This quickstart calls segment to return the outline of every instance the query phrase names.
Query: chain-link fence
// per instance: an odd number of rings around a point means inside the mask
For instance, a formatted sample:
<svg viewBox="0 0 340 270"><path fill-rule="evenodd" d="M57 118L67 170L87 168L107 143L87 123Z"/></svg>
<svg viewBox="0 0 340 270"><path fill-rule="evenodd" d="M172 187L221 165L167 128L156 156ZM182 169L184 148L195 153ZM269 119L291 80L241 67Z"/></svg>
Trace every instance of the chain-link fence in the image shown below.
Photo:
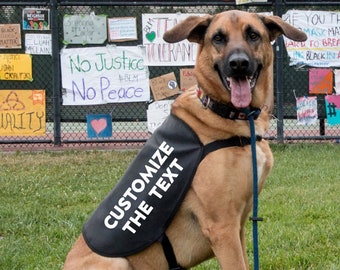
<svg viewBox="0 0 340 270"><path fill-rule="evenodd" d="M32 80L9 80L0 78L0 99L0 144L3 149L24 148L63 146L82 146L93 145L106 147L129 146L144 143L149 136L147 125L147 112L148 102L120 103L113 103L98 105L80 105L70 106L62 105L60 53L64 45L63 20L65 15L74 15L105 14L108 18L123 17L129 17L136 18L137 34L137 40L116 43L117 46L136 46L142 44L142 14L149 13L207 13L212 14L231 9L239 9L255 12L271 12L280 15L288 9L336 10L335 2L319 2L308 3L296 1L292 2L270 1L263 3L240 5L227 1L187 1L183 2L173 1L168 2L98 1L89 1L83 2L75 1L51 0L50 2L28 1L22 1L0 2L0 25L19 24L22 46L18 48L7 48L1 45L5 39L0 36L0 55L14 55L27 53L28 34L51 34L51 51L46 54L32 54ZM273 140L283 142L287 140L340 140L340 126L328 126L324 102L324 95L317 95L318 105L318 122L312 125L304 126L298 125L296 118L296 96L308 96L308 67L297 68L289 65L289 60L283 47L278 42L274 47L276 55L275 75L281 77L274 80L275 86L275 111L267 137ZM32 91L45 90L46 118L46 125L44 134L34 135L34 128L30 123L40 115L28 111L18 112L13 104L8 109L3 105L9 102L19 102L20 93L27 90ZM112 136L101 138L89 137L86 117L90 114L108 114L112 116ZM25 9L49 10L48 28L25 30ZM149 78L154 78L170 72L174 72L178 81L180 67L166 66L149 66ZM66 48L79 48L90 47L94 45L74 45L68 44ZM5 65L3 61L0 70L11 69L10 65ZM106 41L101 46L115 43ZM27 98L32 100L35 92ZM26 136L24 130L31 130ZM10 29L7 25L4 29Z"/></svg>

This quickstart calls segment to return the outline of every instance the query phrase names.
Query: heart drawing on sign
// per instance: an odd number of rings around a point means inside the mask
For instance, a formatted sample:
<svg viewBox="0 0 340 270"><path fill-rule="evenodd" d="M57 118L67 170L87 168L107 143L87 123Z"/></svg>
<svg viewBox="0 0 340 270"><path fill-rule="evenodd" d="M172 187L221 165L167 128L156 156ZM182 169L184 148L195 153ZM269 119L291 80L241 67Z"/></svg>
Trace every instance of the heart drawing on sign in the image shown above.
<svg viewBox="0 0 340 270"><path fill-rule="evenodd" d="M154 41L156 37L156 33L153 31L150 32L146 34L146 38L151 42L153 42Z"/></svg>
<svg viewBox="0 0 340 270"><path fill-rule="evenodd" d="M102 119L93 119L90 123L92 128L93 128L97 135L107 127L107 120L104 118L100 118Z"/></svg>

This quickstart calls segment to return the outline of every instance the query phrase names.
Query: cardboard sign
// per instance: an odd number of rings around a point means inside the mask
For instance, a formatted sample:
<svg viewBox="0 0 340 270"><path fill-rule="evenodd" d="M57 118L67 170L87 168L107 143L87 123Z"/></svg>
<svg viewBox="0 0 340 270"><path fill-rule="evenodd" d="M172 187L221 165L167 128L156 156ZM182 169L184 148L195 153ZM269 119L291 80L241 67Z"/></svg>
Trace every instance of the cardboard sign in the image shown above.
<svg viewBox="0 0 340 270"><path fill-rule="evenodd" d="M106 15L97 15L91 14L89 15L65 15L63 19L64 44L103 44L107 38L107 26Z"/></svg>
<svg viewBox="0 0 340 270"><path fill-rule="evenodd" d="M50 28L49 19L50 13L49 15L50 10L49 9L29 8L24 8L23 11L23 30L49 30Z"/></svg>
<svg viewBox="0 0 340 270"><path fill-rule="evenodd" d="M327 123L330 125L339 125L340 123L340 95L330 95L325 97L325 102L327 119Z"/></svg>
<svg viewBox="0 0 340 270"><path fill-rule="evenodd" d="M0 24L0 49L16 49L21 48L21 39L20 24Z"/></svg>
<svg viewBox="0 0 340 270"><path fill-rule="evenodd" d="M309 71L309 93L312 94L331 94L333 89L333 72L331 69L311 68Z"/></svg>
<svg viewBox="0 0 340 270"><path fill-rule="evenodd" d="M301 125L309 125L314 124L316 123L318 118L317 105L317 100L316 96L312 97L300 97L296 98L297 118L298 124Z"/></svg>
<svg viewBox="0 0 340 270"><path fill-rule="evenodd" d="M178 86L174 72L173 72L151 79L150 80L150 86L153 94L154 100L159 100L167 98L175 95L179 93L179 89Z"/></svg>
<svg viewBox="0 0 340 270"><path fill-rule="evenodd" d="M90 114L86 116L87 122L87 133L89 138L110 137L112 136L112 118L110 114Z"/></svg>
<svg viewBox="0 0 340 270"><path fill-rule="evenodd" d="M120 42L126 41L137 40L137 35L136 18L134 17L122 17L120 18L109 18L108 21L108 27L109 41Z"/></svg>
<svg viewBox="0 0 340 270"><path fill-rule="evenodd" d="M18 80L31 81L33 80L32 75L32 59L31 55L27 54L0 54L0 80Z"/></svg>
<svg viewBox="0 0 340 270"><path fill-rule="evenodd" d="M25 34L25 52L26 54L47 55L52 55L52 41L51 34Z"/></svg>
<svg viewBox="0 0 340 270"><path fill-rule="evenodd" d="M184 69L180 69L180 82L181 90L184 91L187 89L188 89L193 86L197 85L197 81L195 76L194 74L194 70L193 68L189 69L190 68L186 68Z"/></svg>
<svg viewBox="0 0 340 270"><path fill-rule="evenodd" d="M63 49L61 53L62 84L63 90L63 105L90 105L112 103L119 103L149 101L150 97L149 76L148 68L144 64L142 47L124 46L109 46L105 47L94 47L67 49Z"/></svg>
<svg viewBox="0 0 340 270"><path fill-rule="evenodd" d="M44 135L46 128L46 119L45 96L45 90L0 90L0 136L21 136L25 135L30 136Z"/></svg>

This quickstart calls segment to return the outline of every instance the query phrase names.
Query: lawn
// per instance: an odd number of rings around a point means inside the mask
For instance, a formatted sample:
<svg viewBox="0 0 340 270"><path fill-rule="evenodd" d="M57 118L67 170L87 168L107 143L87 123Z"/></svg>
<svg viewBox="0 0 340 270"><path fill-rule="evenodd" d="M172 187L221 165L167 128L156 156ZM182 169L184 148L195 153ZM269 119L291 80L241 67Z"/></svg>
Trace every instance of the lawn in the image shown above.
<svg viewBox="0 0 340 270"><path fill-rule="evenodd" d="M12 153L0 153L1 160L0 179L0 269L36 269L47 270L61 269L64 259L72 244L79 235L83 223L124 172L127 166L136 154L136 151L57 151L29 153L22 152ZM340 264L340 173L340 144L295 144L277 145L272 145L275 159L275 166L260 197L259 204L259 214L265 218L259 225L259 235L260 269L265 270L340 270ZM216 260L211 260L193 269L198 270L219 269ZM252 261L251 223L248 222L248 232L249 260Z"/></svg>

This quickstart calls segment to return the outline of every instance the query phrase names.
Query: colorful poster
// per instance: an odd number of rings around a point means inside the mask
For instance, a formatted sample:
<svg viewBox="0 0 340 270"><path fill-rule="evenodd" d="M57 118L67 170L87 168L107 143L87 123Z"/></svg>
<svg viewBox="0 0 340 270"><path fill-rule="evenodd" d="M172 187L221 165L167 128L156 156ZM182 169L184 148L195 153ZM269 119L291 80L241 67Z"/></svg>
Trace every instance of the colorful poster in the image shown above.
<svg viewBox="0 0 340 270"><path fill-rule="evenodd" d="M153 133L164 121L170 114L171 108L171 106L174 100L162 100L160 101L156 101L152 103L148 106L147 115L147 120L148 132Z"/></svg>
<svg viewBox="0 0 340 270"><path fill-rule="evenodd" d="M290 58L290 65L305 65L317 67L335 67L340 66L340 31L339 24L340 12L330 11L302 10L290 10L281 17L287 22L301 30L307 34L308 38L305 42L296 42L284 37L286 49Z"/></svg>
<svg viewBox="0 0 340 270"><path fill-rule="evenodd" d="M110 114L90 114L86 116L87 122L87 133L89 138L94 138L111 137L112 135L112 118Z"/></svg>
<svg viewBox="0 0 340 270"><path fill-rule="evenodd" d="M63 95L63 105L90 105L110 103L143 102L142 101L150 101L149 74L148 68L144 65L143 52L143 48L139 46L121 46L109 46L105 47L94 47L67 49L61 50L61 63Z"/></svg>
<svg viewBox="0 0 340 270"><path fill-rule="evenodd" d="M64 43L67 44L103 44L107 38L107 15L97 15L91 14L89 15L65 15L63 19L63 23Z"/></svg>
<svg viewBox="0 0 340 270"><path fill-rule="evenodd" d="M50 11L49 9L29 8L24 8L23 11L23 30L48 30L50 29L50 25L49 21Z"/></svg>
<svg viewBox="0 0 340 270"><path fill-rule="evenodd" d="M297 117L297 121L299 125L311 125L316 123L318 118L317 105L317 97L315 96L313 97L297 97L296 99Z"/></svg>
<svg viewBox="0 0 340 270"><path fill-rule="evenodd" d="M117 17L115 18L109 18L108 21L108 29L109 41L120 42L126 41L137 40L137 33L136 18L134 17Z"/></svg>
<svg viewBox="0 0 340 270"><path fill-rule="evenodd" d="M0 49L20 49L22 45L21 44L21 37L20 24L0 24Z"/></svg>
<svg viewBox="0 0 340 270"><path fill-rule="evenodd" d="M327 95L329 96L325 96L325 103L326 111L327 121L329 125L339 125L340 123L340 95Z"/></svg>
<svg viewBox="0 0 340 270"><path fill-rule="evenodd" d="M32 59L31 55L27 54L0 54L0 80L14 80L27 81L31 81L33 80L32 75Z"/></svg>
<svg viewBox="0 0 340 270"><path fill-rule="evenodd" d="M27 34L29 33L25 34L25 52L26 54L45 55L52 55L52 41L51 34Z"/></svg>
<svg viewBox="0 0 340 270"><path fill-rule="evenodd" d="M205 14L192 14L184 13L186 14L176 13L170 14L166 13L162 14L142 14L143 44L146 48L146 64L149 66L172 66L195 65L198 46L196 43L192 43L186 40L177 43L169 44L163 40L163 34L184 19L191 15L197 15L202 16Z"/></svg>
<svg viewBox="0 0 340 270"><path fill-rule="evenodd" d="M46 119L45 90L0 90L0 136L33 136L44 135L46 130Z"/></svg>
<svg viewBox="0 0 340 270"><path fill-rule="evenodd" d="M159 100L167 98L175 95L179 93L178 82L177 84L176 78L174 72L173 72L151 79L150 81L150 85L153 95L154 100Z"/></svg>
<svg viewBox="0 0 340 270"><path fill-rule="evenodd" d="M331 94L333 90L333 71L330 69L316 68L312 68L310 69L309 70L309 93L312 94Z"/></svg>

